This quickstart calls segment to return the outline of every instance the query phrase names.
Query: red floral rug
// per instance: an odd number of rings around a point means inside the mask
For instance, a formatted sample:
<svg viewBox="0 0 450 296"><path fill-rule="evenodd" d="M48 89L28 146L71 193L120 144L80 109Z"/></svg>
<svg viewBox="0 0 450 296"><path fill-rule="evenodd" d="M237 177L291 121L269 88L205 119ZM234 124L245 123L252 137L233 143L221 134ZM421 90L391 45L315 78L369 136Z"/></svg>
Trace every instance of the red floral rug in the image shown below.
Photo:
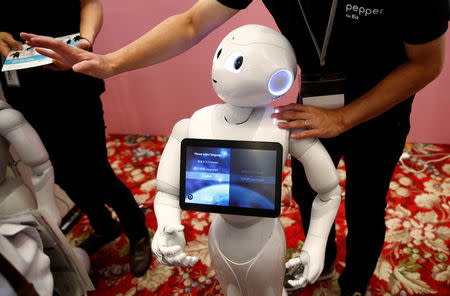
<svg viewBox="0 0 450 296"><path fill-rule="evenodd" d="M390 187L386 219L387 231L385 245L369 287L367 295L450 295L450 269L449 260L450 222L450 145L413 144L405 147L405 156L396 168ZM133 278L129 272L128 259L128 241L124 234L91 257L93 271L92 278L97 291L89 292L89 296L100 295L131 296L136 295L222 295L220 288L210 261L207 245L209 226L214 214L196 212L182 212L182 218L187 240L186 254L197 256L200 260L193 268L178 268L165 266L154 260L147 274L140 278ZM115 136L108 136L107 144L110 162L116 173L132 192L136 200L146 211L146 222L152 236L157 225L152 206L156 190L155 178L160 157L168 137L156 136ZM304 239L298 208L290 195L291 171L289 161L283 172L283 207L280 219L286 233L289 257L298 255ZM345 245L346 229L343 202L336 218L338 253L336 263L337 272L341 272L345 263ZM340 295L336 275L333 279L315 284L306 288L300 295ZM92 230L87 218L84 216L67 235L70 242L76 245L85 239ZM345 165L342 161L338 168L341 185L345 185Z"/></svg>

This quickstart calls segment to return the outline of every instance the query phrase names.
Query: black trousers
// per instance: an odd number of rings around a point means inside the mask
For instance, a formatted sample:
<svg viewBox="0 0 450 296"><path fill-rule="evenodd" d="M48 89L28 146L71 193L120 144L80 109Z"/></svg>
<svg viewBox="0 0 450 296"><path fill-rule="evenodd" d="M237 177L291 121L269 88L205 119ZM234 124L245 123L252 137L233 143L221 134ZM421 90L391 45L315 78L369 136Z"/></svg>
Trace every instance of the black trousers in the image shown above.
<svg viewBox="0 0 450 296"><path fill-rule="evenodd" d="M16 109L21 112L28 121L36 130L40 136L47 150L55 172L55 181L88 217L92 226L97 233L104 234L109 232L114 222L109 211L105 205L109 205L116 213L125 231L131 242L137 241L144 236L147 230L145 224L145 217L128 188L117 178L109 163L107 156L105 132L102 104L99 96L103 89L103 82L74 73L70 71L60 72L44 70L34 70L34 72L23 72L19 78L22 85L20 88L4 88L7 101Z"/></svg>
<svg viewBox="0 0 450 296"><path fill-rule="evenodd" d="M372 276L383 247L386 229L385 221L386 196L389 189L390 180L403 149L409 129L409 112L403 116L392 119L378 118L362 124L348 132L332 139L320 139L329 153L336 166L343 156L346 167L345 209L348 232L346 243L346 265L339 279L340 289L349 289L355 291L366 292L366 287ZM302 164L297 159L292 159L293 197L299 205L304 229L306 234L310 221L312 203L316 195L307 182ZM335 229L333 224L327 243L325 268L330 267L334 263L336 256Z"/></svg>

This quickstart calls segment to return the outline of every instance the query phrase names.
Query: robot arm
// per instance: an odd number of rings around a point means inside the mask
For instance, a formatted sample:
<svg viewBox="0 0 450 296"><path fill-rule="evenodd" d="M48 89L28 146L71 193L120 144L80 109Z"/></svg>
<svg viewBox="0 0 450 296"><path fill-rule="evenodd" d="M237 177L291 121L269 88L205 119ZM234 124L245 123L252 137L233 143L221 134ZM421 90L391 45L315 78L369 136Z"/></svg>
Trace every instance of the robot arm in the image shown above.
<svg viewBox="0 0 450 296"><path fill-rule="evenodd" d="M313 202L309 229L300 256L289 261L286 266L288 268L302 263L305 267L303 275L299 278L291 283L292 286L302 287L309 283L314 283L319 276L323 268L326 244L329 233L332 226L340 204L341 198L341 192L338 178L335 167L328 153L319 140L310 138L301 140L291 140L290 147L291 155L301 161L305 169L306 176L311 186L318 194Z"/></svg>
<svg viewBox="0 0 450 296"><path fill-rule="evenodd" d="M0 101L0 136L3 136L13 147L18 156L23 163L31 168L32 174L31 179L36 197L38 208L43 212L45 217L53 222L56 226L60 226L61 218L55 201L54 186L54 172L46 150L37 133L25 119L21 113L13 109L6 103Z"/></svg>
<svg viewBox="0 0 450 296"><path fill-rule="evenodd" d="M174 127L171 135L161 157L157 175L157 187L158 191L154 203L155 216L156 216L158 227L152 242L152 249L158 261L164 264L179 266L192 266L199 260L195 257L188 256L184 253L185 241L183 232L184 228L181 224L179 201L179 176L180 152L181 142L188 134L189 119L185 119L178 122Z"/></svg>

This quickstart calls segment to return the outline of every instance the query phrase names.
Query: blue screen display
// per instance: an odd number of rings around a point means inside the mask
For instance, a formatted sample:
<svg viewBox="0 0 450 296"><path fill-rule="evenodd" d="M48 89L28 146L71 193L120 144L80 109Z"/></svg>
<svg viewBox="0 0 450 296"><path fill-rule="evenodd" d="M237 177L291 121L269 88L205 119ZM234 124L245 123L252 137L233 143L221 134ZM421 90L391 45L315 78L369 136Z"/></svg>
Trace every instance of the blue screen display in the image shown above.
<svg viewBox="0 0 450 296"><path fill-rule="evenodd" d="M206 205L228 206L244 208L267 209L272 211L275 207L276 185L276 170L277 152L272 150L261 150L189 146L186 149L185 194L185 203L192 203Z"/></svg>

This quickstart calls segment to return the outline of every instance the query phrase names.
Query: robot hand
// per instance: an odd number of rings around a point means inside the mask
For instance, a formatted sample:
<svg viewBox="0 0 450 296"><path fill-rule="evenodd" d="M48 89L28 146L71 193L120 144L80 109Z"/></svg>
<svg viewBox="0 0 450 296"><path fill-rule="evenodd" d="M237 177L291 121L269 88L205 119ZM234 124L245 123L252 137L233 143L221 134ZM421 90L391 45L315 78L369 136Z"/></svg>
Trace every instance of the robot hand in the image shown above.
<svg viewBox="0 0 450 296"><path fill-rule="evenodd" d="M298 257L289 260L286 264L286 268L289 270L294 269L298 269L303 267L303 272L297 275L295 280L289 280L288 283L296 289L305 287L308 284L312 284L317 280L320 275L323 268L324 261L322 256L318 254L310 254L306 251L303 250Z"/></svg>
<svg viewBox="0 0 450 296"><path fill-rule="evenodd" d="M183 231L185 227L179 224L173 224L171 225L167 225L163 227L158 227L158 228L152 241L152 250L156 256L157 259L160 263L173 266L193 266L198 260L198 258L193 256L187 256L184 251L185 243L186 245Z"/></svg>

